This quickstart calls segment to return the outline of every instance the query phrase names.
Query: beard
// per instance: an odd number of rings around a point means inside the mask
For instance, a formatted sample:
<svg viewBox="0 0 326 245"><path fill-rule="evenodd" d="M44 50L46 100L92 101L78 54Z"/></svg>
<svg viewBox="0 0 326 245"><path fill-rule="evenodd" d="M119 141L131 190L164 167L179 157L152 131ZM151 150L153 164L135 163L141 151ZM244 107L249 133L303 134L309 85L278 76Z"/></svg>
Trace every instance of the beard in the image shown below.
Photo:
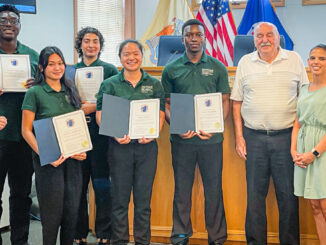
<svg viewBox="0 0 326 245"><path fill-rule="evenodd" d="M4 36L6 37L2 37L2 39L8 42L15 40L15 38L14 37L10 37Z"/></svg>

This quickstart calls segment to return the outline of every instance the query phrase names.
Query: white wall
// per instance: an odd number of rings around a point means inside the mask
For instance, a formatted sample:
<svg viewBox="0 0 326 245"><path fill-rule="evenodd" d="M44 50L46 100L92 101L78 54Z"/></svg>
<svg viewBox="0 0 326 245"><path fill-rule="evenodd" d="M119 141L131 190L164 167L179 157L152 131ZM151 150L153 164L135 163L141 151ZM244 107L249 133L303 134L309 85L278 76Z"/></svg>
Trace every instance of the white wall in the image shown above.
<svg viewBox="0 0 326 245"><path fill-rule="evenodd" d="M136 35L136 39L140 39L146 31L153 19L159 0L136 0L135 9L135 23L136 29L135 27Z"/></svg>
<svg viewBox="0 0 326 245"><path fill-rule="evenodd" d="M18 40L39 52L45 47L50 45L54 45L60 48L63 53L67 63L73 63L74 47L73 49L74 41L73 4L73 0L40 0L36 1L37 7L37 14L21 14L21 31L18 37Z"/></svg>
<svg viewBox="0 0 326 245"><path fill-rule="evenodd" d="M326 9L326 5L320 5L302 6L302 0L285 0L285 7L277 7L276 11L279 18L284 27L295 44L294 49L296 51L301 55L305 63L310 49L317 44L322 43L326 44L325 17ZM151 22L157 6L158 0L153 1L141 0L136 0L136 37L137 39L141 38L144 33ZM234 9L233 12L234 19L237 27L240 23L245 9Z"/></svg>
<svg viewBox="0 0 326 245"><path fill-rule="evenodd" d="M47 45L56 45L62 50L65 56L67 63L73 63L74 28L73 17L73 0L41 0L37 2L37 15L26 14L22 14L22 28L19 36L19 40L33 48L38 52ZM325 19L326 5L302 6L301 0L286 0L286 7L276 7L277 13L283 25L295 44L294 49L306 60L310 48L319 43L326 43ZM150 24L154 15L159 0L136 0L136 38L140 39ZM244 11L243 9L234 9L233 14L237 26L240 24Z"/></svg>

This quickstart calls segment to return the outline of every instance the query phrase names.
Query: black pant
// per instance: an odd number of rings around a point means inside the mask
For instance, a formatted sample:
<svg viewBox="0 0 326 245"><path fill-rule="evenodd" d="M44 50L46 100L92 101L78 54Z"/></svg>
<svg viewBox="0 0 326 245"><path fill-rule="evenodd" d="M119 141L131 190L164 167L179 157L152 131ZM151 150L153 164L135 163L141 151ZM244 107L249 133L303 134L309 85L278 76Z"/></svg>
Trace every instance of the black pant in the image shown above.
<svg viewBox="0 0 326 245"><path fill-rule="evenodd" d="M107 136L99 135L98 132L99 129L96 123L95 117L95 113L91 113L90 120L88 124L89 131L91 136L93 146L93 150L87 153L87 159L82 163L83 183L80 205L75 237L79 239L87 237L89 231L88 208L87 194L89 182L91 177L95 195L96 211L95 228L96 236L99 238L105 238L110 239L111 219L111 198L110 189L111 183L109 177L109 169L107 152L108 150L108 142L109 140Z"/></svg>
<svg viewBox="0 0 326 245"><path fill-rule="evenodd" d="M216 241L223 244L227 237L227 229L223 202L222 185L222 158L223 156L222 143L201 145L184 144L172 142L172 160L174 172L175 185L175 189L173 205L173 227L171 241L174 244L192 236L192 226L190 217L192 189L194 178L196 164L198 164L202 179L204 188L205 202L205 218L208 235L208 243Z"/></svg>
<svg viewBox="0 0 326 245"><path fill-rule="evenodd" d="M9 213L10 215L11 237L11 241L13 245L18 245L26 243L28 239L29 225L30 222L29 217L31 202L29 196L31 189L32 176L33 172L31 149L26 143L25 141L13 142L0 140L0 196L2 193L6 176L8 173L8 180L10 191L9 201L10 209ZM0 205L0 218L3 210ZM0 244L2 244L1 237L0 238Z"/></svg>
<svg viewBox="0 0 326 245"><path fill-rule="evenodd" d="M137 244L149 244L151 236L150 229L150 220L151 210L150 206L153 182L154 180L157 164L157 154L158 150L157 145L155 141L147 144L140 144L136 142L125 145L121 145L116 142L110 143L109 154L109 158L112 186L112 237L111 239L113 243L121 243L129 241L128 204L129 205L131 190L133 190L134 212L134 239Z"/></svg>
<svg viewBox="0 0 326 245"><path fill-rule="evenodd" d="M275 135L267 135L255 130L244 128L244 136L246 141L247 151L246 171L247 185L247 200L246 231L246 236L248 244L253 245L258 245L267 244L267 227L265 199L267 195L271 176L274 183L276 196L279 210L279 236L281 244L291 244L293 245L300 244L299 235L298 200L294 194L293 179L294 167L290 153L291 137L291 131Z"/></svg>
<svg viewBox="0 0 326 245"><path fill-rule="evenodd" d="M36 187L40 210L41 220L42 224L43 242L44 245L55 245L59 228L60 226L60 245L72 245L74 236L75 228L77 221L82 184L82 177L81 162L70 158L56 168L51 165L42 166L41 168L39 158L34 152L33 157L33 161L35 172Z"/></svg>

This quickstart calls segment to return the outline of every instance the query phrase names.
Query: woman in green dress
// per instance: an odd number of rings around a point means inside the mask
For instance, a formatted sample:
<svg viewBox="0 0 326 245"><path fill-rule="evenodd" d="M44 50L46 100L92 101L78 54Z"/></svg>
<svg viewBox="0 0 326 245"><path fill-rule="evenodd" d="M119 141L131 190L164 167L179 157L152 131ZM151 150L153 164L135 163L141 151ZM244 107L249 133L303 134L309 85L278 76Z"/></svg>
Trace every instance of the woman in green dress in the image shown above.
<svg viewBox="0 0 326 245"><path fill-rule="evenodd" d="M294 177L294 194L308 199L311 205L313 214L315 220L317 231L321 245L326 245L326 152L326 117L326 45L320 44L311 50L308 60L308 64L313 76L313 80L310 84L304 85L300 91L297 106L297 117L293 126L291 152L295 164Z"/></svg>

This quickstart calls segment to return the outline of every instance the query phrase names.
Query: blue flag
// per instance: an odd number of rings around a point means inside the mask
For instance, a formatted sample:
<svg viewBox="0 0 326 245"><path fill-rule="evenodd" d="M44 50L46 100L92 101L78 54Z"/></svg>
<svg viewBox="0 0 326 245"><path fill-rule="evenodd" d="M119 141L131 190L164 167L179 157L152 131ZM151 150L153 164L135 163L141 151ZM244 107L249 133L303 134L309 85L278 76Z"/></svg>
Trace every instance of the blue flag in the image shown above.
<svg viewBox="0 0 326 245"><path fill-rule="evenodd" d="M238 34L245 35L253 35L253 31L258 22L263 22L261 21L273 23L277 28L280 34L284 36L285 40L285 48L289 50L293 50L293 42L289 36L286 32L277 16L275 11L269 0L248 0L246 9L240 24L238 28Z"/></svg>

